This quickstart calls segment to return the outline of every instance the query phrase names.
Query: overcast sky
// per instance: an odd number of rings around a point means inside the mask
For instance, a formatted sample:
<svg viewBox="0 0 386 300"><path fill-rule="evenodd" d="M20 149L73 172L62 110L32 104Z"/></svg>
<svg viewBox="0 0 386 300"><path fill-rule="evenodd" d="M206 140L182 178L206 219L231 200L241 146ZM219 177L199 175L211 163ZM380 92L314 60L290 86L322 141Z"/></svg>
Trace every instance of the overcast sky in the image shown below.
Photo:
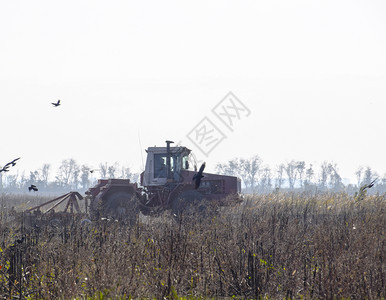
<svg viewBox="0 0 386 300"><path fill-rule="evenodd" d="M166 139L180 142L194 151L198 159L207 161L207 171L213 171L215 164L237 157L249 157L256 154L273 169L279 164L293 160L303 160L317 167L324 161L337 163L342 177L355 178L355 170L360 166L369 166L383 176L386 172L386 2L382 0L264 1L101 1L97 0L67 1L15 1L3 1L0 11L0 119L1 125L0 166L17 157L23 157L8 174L39 169L48 162L55 171L63 159L73 158L79 163L96 168L100 162L119 163L140 171L145 148L156 145L163 146ZM201 134L203 129L213 130L205 145ZM58 107L52 106L59 98L63 104ZM231 91L235 97L223 99Z"/></svg>

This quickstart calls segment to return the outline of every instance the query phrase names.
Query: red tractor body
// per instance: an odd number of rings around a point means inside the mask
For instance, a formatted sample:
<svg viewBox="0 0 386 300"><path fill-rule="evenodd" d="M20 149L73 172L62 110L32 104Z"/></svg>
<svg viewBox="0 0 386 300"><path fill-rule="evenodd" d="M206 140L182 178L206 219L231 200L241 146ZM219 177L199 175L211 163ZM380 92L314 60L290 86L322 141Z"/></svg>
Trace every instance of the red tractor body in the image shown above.
<svg viewBox="0 0 386 300"><path fill-rule="evenodd" d="M197 189L193 180L197 167L191 170L191 150L185 147L170 147L171 142L167 141L167 147L150 147L146 150L147 156L145 171L140 174L140 186L136 183L132 183L127 179L101 179L96 186L92 188L86 193L90 201L90 211L96 216L121 219L134 218L139 211L147 215L155 214L171 208L175 214L182 212L185 208L204 204L226 205L231 202L236 203L240 201L241 183L238 177L206 173L202 173L203 177Z"/></svg>

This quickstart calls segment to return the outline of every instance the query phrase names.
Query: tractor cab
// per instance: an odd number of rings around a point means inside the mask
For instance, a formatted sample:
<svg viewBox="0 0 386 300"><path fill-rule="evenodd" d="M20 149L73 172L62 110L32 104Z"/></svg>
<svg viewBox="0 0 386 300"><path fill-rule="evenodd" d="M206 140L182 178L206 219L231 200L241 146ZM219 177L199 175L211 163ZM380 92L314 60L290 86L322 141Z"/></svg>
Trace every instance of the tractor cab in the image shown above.
<svg viewBox="0 0 386 300"><path fill-rule="evenodd" d="M191 150L185 147L170 147L171 142L167 141L167 147L148 147L147 151L147 156L145 170L141 175L141 186L160 186L164 185L168 182L182 182L181 171L191 169L190 162L191 158L190 156Z"/></svg>

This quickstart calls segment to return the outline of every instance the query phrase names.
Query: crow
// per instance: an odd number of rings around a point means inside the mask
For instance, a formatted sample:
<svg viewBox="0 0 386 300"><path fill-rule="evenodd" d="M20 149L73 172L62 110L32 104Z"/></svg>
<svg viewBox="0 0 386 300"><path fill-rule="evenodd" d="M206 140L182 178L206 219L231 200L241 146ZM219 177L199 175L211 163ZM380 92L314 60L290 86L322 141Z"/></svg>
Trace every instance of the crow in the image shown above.
<svg viewBox="0 0 386 300"><path fill-rule="evenodd" d="M356 192L354 197L356 200L357 201L363 200L366 196L367 195L367 191L366 190L374 186L375 183L378 178L375 178L371 183L361 186L359 192Z"/></svg>
<svg viewBox="0 0 386 300"><path fill-rule="evenodd" d="M34 185L32 183L30 187L28 187L29 191L33 190L34 191L38 191L38 188Z"/></svg>
<svg viewBox="0 0 386 300"><path fill-rule="evenodd" d="M205 177L202 174L205 168L205 161L201 166L198 172L199 173L197 173L193 176L192 181L195 181L195 189L198 189L200 185L201 181L201 178Z"/></svg>
<svg viewBox="0 0 386 300"><path fill-rule="evenodd" d="M20 157L18 158L13 160L5 165L5 167L12 165L12 167L16 165L16 161L20 159Z"/></svg>
<svg viewBox="0 0 386 300"><path fill-rule="evenodd" d="M60 104L60 100L58 100L57 103L51 103L54 107L58 107Z"/></svg>
<svg viewBox="0 0 386 300"><path fill-rule="evenodd" d="M374 179L369 185L368 183L368 188L370 188L374 186L375 182L378 178Z"/></svg>

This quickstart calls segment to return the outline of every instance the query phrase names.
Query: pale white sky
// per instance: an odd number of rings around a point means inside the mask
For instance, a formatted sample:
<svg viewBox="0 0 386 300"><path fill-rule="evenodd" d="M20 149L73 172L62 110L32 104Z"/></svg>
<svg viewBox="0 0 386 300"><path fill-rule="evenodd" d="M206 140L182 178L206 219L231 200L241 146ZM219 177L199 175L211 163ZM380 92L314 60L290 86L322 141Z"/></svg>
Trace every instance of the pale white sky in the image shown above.
<svg viewBox="0 0 386 300"><path fill-rule="evenodd" d="M63 159L74 158L79 163L96 168L100 162L119 163L140 171L142 162L139 138L143 149L156 145L163 146L166 139L180 141L193 150L198 158L207 161L207 171L213 171L215 164L237 157L248 157L257 154L273 169L279 164L292 160L304 160L317 166L324 161L337 163L342 177L355 178L354 173L359 166L369 166L382 176L386 171L386 54L386 2L381 0L265 1L101 1L97 0L39 1L4 1L0 10L0 120L1 124L0 165L18 157L23 157L10 173L35 171L48 162L55 171ZM186 136L205 116L226 136L206 158ZM232 132L212 113L213 109L231 90L250 111L250 115L235 120ZM62 100L62 106L55 108L49 103Z"/></svg>

